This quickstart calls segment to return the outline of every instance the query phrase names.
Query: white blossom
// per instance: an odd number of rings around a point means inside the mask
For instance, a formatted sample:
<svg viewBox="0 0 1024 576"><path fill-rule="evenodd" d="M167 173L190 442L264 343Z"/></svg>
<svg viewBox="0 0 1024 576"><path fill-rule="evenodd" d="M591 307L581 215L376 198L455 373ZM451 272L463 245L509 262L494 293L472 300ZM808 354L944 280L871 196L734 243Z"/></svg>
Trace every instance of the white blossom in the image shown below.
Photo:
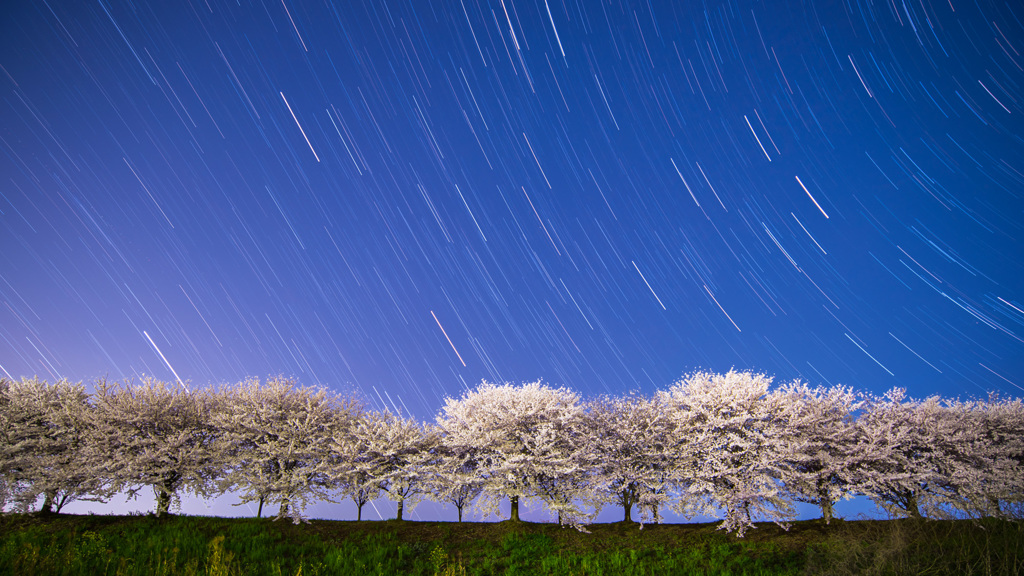
<svg viewBox="0 0 1024 576"><path fill-rule="evenodd" d="M147 378L138 386L126 382L114 386L100 380L91 399L95 409L88 411L88 437L93 450L104 458L102 473L118 491L127 491L129 497L135 497L142 487L152 487L157 500L157 516L166 514L171 504L179 504L179 493L183 490L203 497L216 494L216 481L222 470L223 460L218 448L216 428L211 424L210 415L216 397L205 391L187 392L178 387Z"/></svg>
<svg viewBox="0 0 1024 576"><path fill-rule="evenodd" d="M702 372L693 373L660 395L673 421L677 455L674 477L679 497L673 508L682 515L714 514L717 508L724 509L725 517L720 528L743 536L747 528L753 527L753 516L759 515L787 527L783 521L793 517L794 512L780 481L784 474L781 456L788 441L785 424L780 417L782 411L777 398L767 394L771 379L763 374L731 371L724 375Z"/></svg>
<svg viewBox="0 0 1024 576"><path fill-rule="evenodd" d="M63 506L75 500L101 500L112 495L111 491L95 468L97 460L85 436L87 397L83 386L62 380L52 385L34 378L17 381L0 380L0 493L0 510L7 500L13 500L18 510L28 510L41 496L43 500L40 511L59 513Z"/></svg>
<svg viewBox="0 0 1024 576"><path fill-rule="evenodd" d="M597 503L614 503L623 508L625 522L632 521L632 508L637 505L641 522L661 522L658 510L670 504L670 495L666 484L674 466L671 450L672 426L664 405L656 399L648 399L638 395L630 395L625 397L603 397L588 403L588 413L590 452L594 468L592 496Z"/></svg>
<svg viewBox="0 0 1024 576"><path fill-rule="evenodd" d="M476 450L477 468L483 492L476 505L485 514L497 514L500 501L508 497L511 507L511 520L519 521L519 501L533 498L539 499L555 514L561 513L564 520L575 523L582 515L573 502L578 486L573 483L573 478L582 472L572 431L581 419L583 411L577 394L564 388L551 388L537 381L519 386L508 384L499 385L484 382L458 400L447 398L437 422L446 435L449 445L471 447Z"/></svg>
<svg viewBox="0 0 1024 576"><path fill-rule="evenodd" d="M866 451L864 491L883 509L896 516L945 518L995 516L1012 516L1019 510L1023 494L1024 476L1021 472L1024 458L1024 412L1020 401L1001 401L993 397L987 402L963 402L934 396L921 401L906 399L904 390L894 389L883 397L873 399L869 409L858 421Z"/></svg>
<svg viewBox="0 0 1024 576"><path fill-rule="evenodd" d="M860 460L852 464L859 489L892 516L919 518L928 513L941 516L947 514L941 509L956 498L958 480L948 475L955 469L967 470L964 462L956 462L964 441L971 436L969 428L972 422L965 418L966 406L952 405L935 396L922 401L907 398L905 389L893 388L881 397L869 397L864 411L857 419L858 436L855 451Z"/></svg>
<svg viewBox="0 0 1024 576"><path fill-rule="evenodd" d="M834 504L840 500L852 498L854 491L851 467L859 457L855 443L857 432L853 414L861 406L851 388L836 386L827 389L820 387L812 388L803 382L793 381L772 392L773 402L781 411L780 416L785 426L784 435L788 440L781 445L780 457L785 471L783 481L787 491L794 500L818 505L827 524L832 518Z"/></svg>
<svg viewBox="0 0 1024 576"><path fill-rule="evenodd" d="M1005 399L993 395L986 402L977 402L972 414L976 421L976 434L967 450L979 458L972 492L969 498L976 515L1004 517L1019 519L1024 518L1024 402L1020 399Z"/></svg>
<svg viewBox="0 0 1024 576"><path fill-rule="evenodd" d="M482 492L482 481L479 469L480 465L476 449L471 446L453 446L448 443L448 438L442 435L436 456L427 466L428 475L427 484L432 498L437 502L453 504L457 508L458 521L462 522L464 509L474 501Z"/></svg>
<svg viewBox="0 0 1024 576"><path fill-rule="evenodd" d="M356 502L359 521L364 504L384 494L397 504L397 519L426 496L456 505L461 522L464 508L472 502L483 515L495 514L506 497L511 503L511 520L518 520L520 502L538 502L561 522L582 529L604 504L621 505L627 522L635 506L642 522L661 521L660 511L669 506L684 516L725 513L721 528L741 536L759 518L783 524L793 515L792 501L816 503L828 522L834 502L862 493L894 516L957 518L1024 517L1024 403L1019 399L953 400L937 397L914 401L900 388L859 400L851 389L811 387L797 380L770 391L771 378L759 373L730 371L726 374L695 372L654 397L601 397L583 406L577 393L536 382L520 385L483 383L458 399L447 398L434 426L384 412L364 413L361 403L281 378L251 379L217 393L186 391L148 378L140 384L98 382L90 396L80 384L0 379L0 511L10 504L25 512L42 498L43 510L59 509L73 499L102 500L121 490L133 497L146 486L157 494L157 515L165 514L183 491L207 497L229 490L240 490L243 503L279 503L278 517L300 522L307 503L341 493Z"/></svg>
<svg viewBox="0 0 1024 576"><path fill-rule="evenodd" d="M429 464L436 459L440 433L433 427L425 427L414 419L397 416L387 411L366 413L359 419L354 428L355 442L355 452L350 459L343 460L346 471L337 477L344 478L346 473L357 480L363 480L361 486L351 482L349 492L353 488L362 489L369 493L384 493L397 504L396 520L404 520L404 510L412 511L429 489Z"/></svg>
<svg viewBox="0 0 1024 576"><path fill-rule="evenodd" d="M355 418L359 406L350 401L344 401L322 389L296 386L293 381L282 378L272 378L263 385L255 378L243 382L225 392L223 405L214 415L214 421L221 434L222 456L226 473L221 488L241 490L242 503L259 502L258 516L265 503L279 503L277 518L290 517L296 524L303 520L302 512L309 502L317 499L330 500L331 442L338 428L349 425Z"/></svg>

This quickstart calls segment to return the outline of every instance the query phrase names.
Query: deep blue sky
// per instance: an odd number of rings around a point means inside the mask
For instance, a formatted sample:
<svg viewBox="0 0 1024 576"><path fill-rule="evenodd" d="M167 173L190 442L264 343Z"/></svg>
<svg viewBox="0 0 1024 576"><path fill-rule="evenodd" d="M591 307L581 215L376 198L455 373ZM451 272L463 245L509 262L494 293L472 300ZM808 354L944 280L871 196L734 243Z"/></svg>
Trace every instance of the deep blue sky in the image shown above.
<svg viewBox="0 0 1024 576"><path fill-rule="evenodd" d="M81 380L179 376L196 386L280 373L432 418L444 399L484 379L570 386L587 396L664 388L692 369L743 369L878 392L899 384L915 395L981 396L992 390L1017 396L1024 382L1024 10L1012 2L691 2L543 0L151 2L41 0L3 3L0 27L0 365L6 375Z"/></svg>

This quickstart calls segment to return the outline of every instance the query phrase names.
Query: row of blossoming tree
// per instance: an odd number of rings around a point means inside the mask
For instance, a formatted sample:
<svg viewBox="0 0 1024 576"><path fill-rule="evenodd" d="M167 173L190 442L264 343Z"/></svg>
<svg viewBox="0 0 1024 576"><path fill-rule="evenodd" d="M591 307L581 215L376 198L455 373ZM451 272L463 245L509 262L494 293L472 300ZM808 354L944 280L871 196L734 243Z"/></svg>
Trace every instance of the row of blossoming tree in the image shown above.
<svg viewBox="0 0 1024 576"><path fill-rule="evenodd" d="M256 378L221 390L189 390L150 379L137 384L97 382L91 395L82 384L0 379L0 509L29 511L42 499L41 512L56 512L73 499L105 501L117 494L154 490L158 515L165 514L183 492L207 498L234 491L244 503L277 504L278 516L299 521L311 501L351 498L359 520L365 503L384 496L397 503L397 519L424 498L455 505L460 520L470 504L485 515L498 515L499 503L510 502L510 520L518 520L520 502L538 502L562 523L582 527L605 505L620 505L628 522L635 508L641 522L660 522L666 508L685 516L721 515L724 529L742 534L757 518L783 523L794 516L794 502L814 503L830 521L836 501L864 494L893 516L1021 518L1024 510L1024 404L1018 399L952 400L935 397L912 401L899 388L877 397L842 387L822 388L794 382L771 389L771 379L760 373L730 371L726 374L696 372L651 397L634 394L585 400L573 391L541 384L497 385L484 382L458 399L448 398L433 424L387 412L369 410L359 401L278 377L261 384Z"/></svg>

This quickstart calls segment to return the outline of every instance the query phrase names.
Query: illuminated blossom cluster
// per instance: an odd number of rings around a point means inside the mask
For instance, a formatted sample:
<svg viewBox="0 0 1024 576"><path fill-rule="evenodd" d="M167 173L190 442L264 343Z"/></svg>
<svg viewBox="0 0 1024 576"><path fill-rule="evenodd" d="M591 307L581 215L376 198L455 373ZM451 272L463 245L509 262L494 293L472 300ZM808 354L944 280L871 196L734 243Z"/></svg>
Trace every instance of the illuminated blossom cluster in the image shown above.
<svg viewBox="0 0 1024 576"><path fill-rule="evenodd" d="M521 503L542 505L559 523L582 529L607 505L622 507L624 521L660 522L666 508L685 516L716 515L722 518L721 528L741 536L760 519L784 525L793 518L795 501L818 505L826 522L833 518L835 502L862 494L893 516L944 518L1022 517L1024 502L1024 403L1017 399L954 400L932 397L917 401L896 388L880 396L859 394L846 387L815 388L798 381L775 387L765 374L732 371L724 374L696 372L648 398L639 394L583 400L576 392L535 382L520 385L484 383L456 398L448 398L432 424L405 416L366 409L361 402L284 379L250 380L219 390L192 391L153 380L121 384L97 383L90 395L82 385L62 381L51 385L37 379L0 380L0 510L29 511L42 499L40 511L55 512L74 499L106 501L119 492L134 496L143 488L155 491L158 515L167 513L183 492L207 498L231 491L244 504L277 504L277 517L302 522L304 509L313 501L351 499L361 520L363 504L384 496L395 503L397 520L424 498L456 506L460 522L467 507L495 517L508 500L511 520L518 521Z"/></svg>

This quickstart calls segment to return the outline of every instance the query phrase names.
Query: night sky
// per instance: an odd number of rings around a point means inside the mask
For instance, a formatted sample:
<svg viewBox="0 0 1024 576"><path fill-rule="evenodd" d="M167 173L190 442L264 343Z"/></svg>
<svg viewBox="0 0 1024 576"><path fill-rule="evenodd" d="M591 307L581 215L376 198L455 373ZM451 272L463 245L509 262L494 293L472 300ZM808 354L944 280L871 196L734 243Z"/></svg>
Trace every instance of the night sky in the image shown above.
<svg viewBox="0 0 1024 576"><path fill-rule="evenodd" d="M565 385L587 397L666 388L690 370L749 369L823 385L842 384L877 393L901 385L913 396L1021 395L1024 378L1024 9L1016 2L935 1L696 2L535 0L147 2L39 0L4 3L0 23L0 360L4 376L89 381L151 376L203 386L281 374L431 420L444 399L486 380Z"/></svg>

